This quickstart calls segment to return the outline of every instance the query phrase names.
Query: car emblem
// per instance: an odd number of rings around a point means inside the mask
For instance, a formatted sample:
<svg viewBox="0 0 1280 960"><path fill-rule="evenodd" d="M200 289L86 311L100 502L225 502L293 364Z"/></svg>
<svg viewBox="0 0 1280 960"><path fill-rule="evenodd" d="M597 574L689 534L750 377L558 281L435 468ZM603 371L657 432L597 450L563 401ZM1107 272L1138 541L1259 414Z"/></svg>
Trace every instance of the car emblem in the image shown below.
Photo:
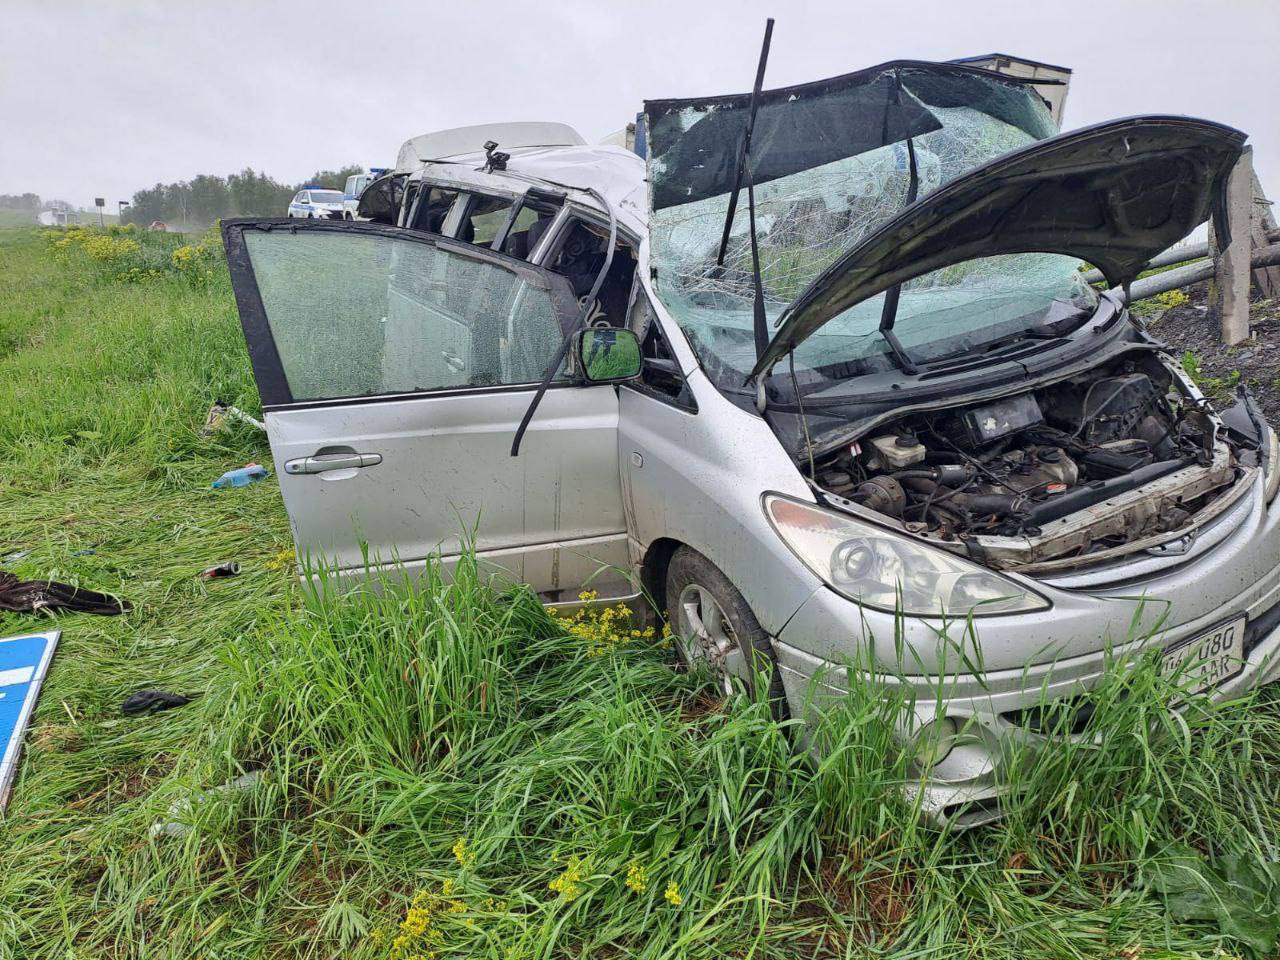
<svg viewBox="0 0 1280 960"><path fill-rule="evenodd" d="M1193 530L1176 540L1147 548L1146 553L1155 556L1165 556L1170 555L1175 556L1187 554L1195 542L1198 531Z"/></svg>

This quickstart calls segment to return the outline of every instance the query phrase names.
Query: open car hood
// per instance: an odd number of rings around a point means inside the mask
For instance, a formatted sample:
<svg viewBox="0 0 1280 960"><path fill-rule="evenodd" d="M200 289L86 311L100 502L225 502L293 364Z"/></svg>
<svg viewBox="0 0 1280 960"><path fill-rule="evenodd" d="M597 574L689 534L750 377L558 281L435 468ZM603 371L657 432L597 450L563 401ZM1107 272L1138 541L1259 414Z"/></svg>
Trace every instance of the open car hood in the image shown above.
<svg viewBox="0 0 1280 960"><path fill-rule="evenodd" d="M1113 287L1132 282L1150 260L1220 210L1227 175L1240 154L1246 134L1218 123L1184 117L1152 116L1112 121L1042 140L1006 154L955 179L902 210L837 259L801 292L777 321L777 332L751 374L765 371L835 316L891 287L939 269L976 258L1015 253L1059 253L1079 258L1098 268ZM1225 217L1216 217L1219 234L1226 237Z"/></svg>

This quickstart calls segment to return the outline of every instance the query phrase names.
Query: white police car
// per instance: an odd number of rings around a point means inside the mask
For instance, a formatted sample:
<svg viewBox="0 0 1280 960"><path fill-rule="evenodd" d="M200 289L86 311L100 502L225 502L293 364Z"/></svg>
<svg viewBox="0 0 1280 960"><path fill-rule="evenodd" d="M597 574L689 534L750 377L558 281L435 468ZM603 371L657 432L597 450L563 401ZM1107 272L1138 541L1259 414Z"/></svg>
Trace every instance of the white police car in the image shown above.
<svg viewBox="0 0 1280 960"><path fill-rule="evenodd" d="M300 190L290 202L287 215L294 218L317 219L343 219L343 195L341 191L315 186L307 186Z"/></svg>
<svg viewBox="0 0 1280 960"><path fill-rule="evenodd" d="M348 220L358 219L358 209L359 197L371 182L389 171L388 168L371 167L367 173L356 174L348 177L344 189L344 218Z"/></svg>

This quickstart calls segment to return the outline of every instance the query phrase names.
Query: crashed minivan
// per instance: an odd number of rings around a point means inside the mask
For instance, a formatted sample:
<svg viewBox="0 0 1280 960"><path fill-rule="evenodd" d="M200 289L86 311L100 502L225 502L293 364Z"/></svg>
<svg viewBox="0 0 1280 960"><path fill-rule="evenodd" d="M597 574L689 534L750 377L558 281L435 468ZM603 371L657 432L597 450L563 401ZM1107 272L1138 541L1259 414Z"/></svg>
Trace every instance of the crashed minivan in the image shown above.
<svg viewBox="0 0 1280 960"><path fill-rule="evenodd" d="M749 95L646 103L646 161L618 147L592 147L557 123L463 129L408 141L393 174L368 189L373 223L224 220L226 250L282 490L300 557L325 560L337 581L455 561L470 543L482 563L559 604L589 585L603 600L648 594L669 620L686 660L703 660L724 680L771 677L771 692L800 716L813 681L838 690L852 661L919 692L917 736L925 808L961 826L997 817L1005 742L1049 743L1034 706L1073 700L1097 681L1115 653L1154 646L1189 687L1223 697L1280 676L1280 525L1278 440L1247 396L1217 411L1126 306L1126 289L1150 259L1220 211L1223 183L1246 138L1230 127L1185 117L1133 117L1057 135L1045 104L1026 82L956 65L903 61L760 95L746 164L742 163ZM1082 263L1102 271L1108 291L1084 283ZM957 638L967 630L978 650L957 657Z"/></svg>

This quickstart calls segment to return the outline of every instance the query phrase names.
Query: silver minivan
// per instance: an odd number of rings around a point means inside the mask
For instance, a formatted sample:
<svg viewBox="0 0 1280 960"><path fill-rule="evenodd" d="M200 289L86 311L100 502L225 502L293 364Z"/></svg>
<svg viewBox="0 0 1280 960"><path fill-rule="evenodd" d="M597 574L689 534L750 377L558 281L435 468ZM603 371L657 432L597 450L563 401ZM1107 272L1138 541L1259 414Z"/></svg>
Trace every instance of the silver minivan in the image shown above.
<svg viewBox="0 0 1280 960"><path fill-rule="evenodd" d="M476 127L471 152L433 152L430 137L416 138L395 172L394 209L378 223L224 220L226 254L299 556L327 562L338 580L456 560L469 542L487 566L563 605L589 585L602 600L648 594L669 619L686 659L703 659L726 680L764 676L795 716L805 710L812 680L837 691L851 662L883 670L921 695L916 728L928 811L962 825L997 816L1005 742L1050 742L1032 707L1087 691L1116 652L1155 646L1189 686L1224 697L1280 676L1280 512L1277 438L1246 394L1216 410L1126 307L1126 289L1150 258L1213 216L1245 136L1232 128L1182 117L1138 117L1059 134L1033 86L961 66L902 61L761 95L737 209L748 95L646 103L643 160L626 150L538 136L505 142ZM1110 289L1100 294L1083 281L1082 261L1101 271Z"/></svg>

